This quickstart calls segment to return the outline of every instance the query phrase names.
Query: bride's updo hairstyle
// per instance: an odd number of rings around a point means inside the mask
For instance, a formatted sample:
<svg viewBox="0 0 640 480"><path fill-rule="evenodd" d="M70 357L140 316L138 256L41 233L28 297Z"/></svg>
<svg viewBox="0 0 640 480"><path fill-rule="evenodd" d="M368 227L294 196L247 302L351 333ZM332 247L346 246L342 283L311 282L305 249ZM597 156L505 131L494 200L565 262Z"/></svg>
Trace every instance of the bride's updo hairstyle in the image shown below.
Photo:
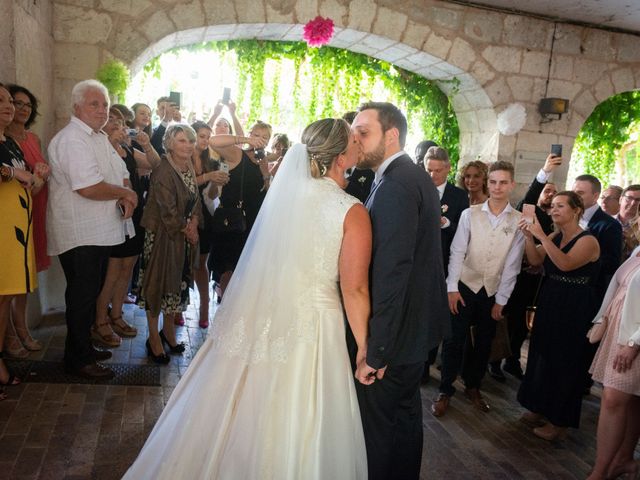
<svg viewBox="0 0 640 480"><path fill-rule="evenodd" d="M331 167L332 163L338 155L346 151L348 144L350 133L350 128L347 122L341 119L326 118L312 123L306 127L302 134L301 140L306 146L309 157L310 163L311 174L313 178L319 178L324 176Z"/></svg>

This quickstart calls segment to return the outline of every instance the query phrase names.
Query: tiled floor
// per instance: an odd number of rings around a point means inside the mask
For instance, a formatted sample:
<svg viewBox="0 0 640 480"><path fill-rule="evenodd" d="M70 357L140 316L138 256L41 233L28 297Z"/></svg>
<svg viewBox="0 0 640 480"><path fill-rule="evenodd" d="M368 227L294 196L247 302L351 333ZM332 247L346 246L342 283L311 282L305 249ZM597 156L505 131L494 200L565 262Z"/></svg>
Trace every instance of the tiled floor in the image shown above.
<svg viewBox="0 0 640 480"><path fill-rule="evenodd" d="M0 403L0 479L119 479L135 458L173 389L207 334L197 326L197 310L191 305L186 315L188 325L178 328L179 339L190 345L183 356L173 356L170 364L162 369L162 387L146 387L26 383L6 389L10 397ZM439 420L427 413L437 390L438 370L432 368L432 381L422 388L424 419L423 479L584 479L595 456L595 428L599 405L599 389L593 388L594 394L584 399L581 429L571 431L568 439L561 443L548 443L535 437L517 420L522 411L515 399L518 381L509 376L505 384L498 383L487 376L483 390L493 410L486 414L475 411L461 394L454 397L447 415ZM125 318L141 330L137 338L124 341L121 347L114 350L113 362L147 363L145 351L146 323L144 312L132 306L126 306ZM33 334L47 344L45 351L32 354L33 359L61 360L65 328L59 318L37 329Z"/></svg>

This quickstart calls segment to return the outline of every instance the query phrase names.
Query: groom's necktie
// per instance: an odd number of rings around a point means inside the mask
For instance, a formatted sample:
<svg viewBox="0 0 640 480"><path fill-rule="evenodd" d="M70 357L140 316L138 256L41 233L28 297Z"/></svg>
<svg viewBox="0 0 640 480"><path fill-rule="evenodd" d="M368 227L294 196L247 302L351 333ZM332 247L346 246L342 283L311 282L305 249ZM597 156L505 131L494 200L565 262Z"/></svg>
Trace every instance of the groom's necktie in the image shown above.
<svg viewBox="0 0 640 480"><path fill-rule="evenodd" d="M378 179L374 179L374 180L372 184L370 192L365 202L365 206L366 208L370 208L370 202L373 198L374 193L380 184L382 179L382 178Z"/></svg>

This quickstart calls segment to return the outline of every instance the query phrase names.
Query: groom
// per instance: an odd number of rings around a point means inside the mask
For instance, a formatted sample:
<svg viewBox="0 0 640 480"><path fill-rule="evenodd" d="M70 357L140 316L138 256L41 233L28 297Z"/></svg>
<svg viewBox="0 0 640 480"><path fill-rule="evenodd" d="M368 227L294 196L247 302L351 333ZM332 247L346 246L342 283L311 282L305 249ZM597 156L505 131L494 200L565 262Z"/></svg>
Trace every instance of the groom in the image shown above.
<svg viewBox="0 0 640 480"><path fill-rule="evenodd" d="M449 326L446 286L443 272L440 233L440 204L437 190L425 170L417 166L403 150L407 132L407 122L401 111L390 103L371 102L361 105L352 125L355 140L360 144L363 156L357 167L372 169L376 175L366 205L371 217L373 233L373 256L370 271L372 307L366 360L357 365L360 374L370 375L373 381L370 385L356 384L367 448L369 479L419 479L422 449L422 412L419 386L428 352L438 344Z"/></svg>

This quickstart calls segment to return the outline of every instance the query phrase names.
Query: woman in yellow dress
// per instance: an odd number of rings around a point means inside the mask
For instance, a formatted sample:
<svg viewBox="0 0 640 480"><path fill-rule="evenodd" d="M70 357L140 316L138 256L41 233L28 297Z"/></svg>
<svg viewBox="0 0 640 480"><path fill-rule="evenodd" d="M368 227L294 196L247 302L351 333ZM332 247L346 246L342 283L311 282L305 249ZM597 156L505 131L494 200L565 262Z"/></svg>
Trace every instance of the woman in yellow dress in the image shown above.
<svg viewBox="0 0 640 480"><path fill-rule="evenodd" d="M3 247L3 257L0 263L0 348L3 345L11 300L16 295L32 292L37 287L35 256L33 244L32 219L32 204L31 191L42 187L43 183L42 177L46 175L48 167L37 164L35 176L29 171L19 146L10 138L4 135L5 128L12 122L15 111L12 97L4 85L0 84L0 201L3 210L0 216L0 243ZM3 359L3 353L0 349L0 385L15 385L21 382L8 371ZM0 400L5 398L4 391L0 391Z"/></svg>

